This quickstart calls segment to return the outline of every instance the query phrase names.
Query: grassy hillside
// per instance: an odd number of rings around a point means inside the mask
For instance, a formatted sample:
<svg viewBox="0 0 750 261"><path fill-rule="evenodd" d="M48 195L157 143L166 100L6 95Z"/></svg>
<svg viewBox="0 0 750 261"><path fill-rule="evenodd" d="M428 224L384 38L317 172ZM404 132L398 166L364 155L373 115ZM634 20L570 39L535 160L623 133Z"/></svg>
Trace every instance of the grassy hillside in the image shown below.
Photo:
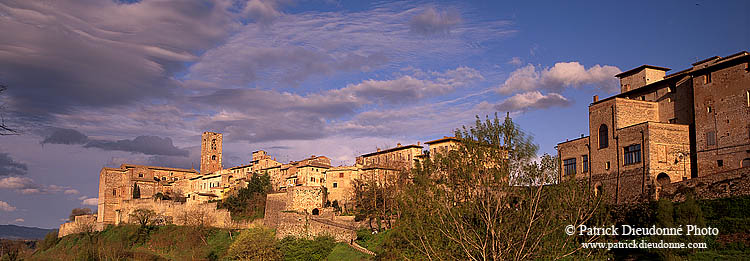
<svg viewBox="0 0 750 261"><path fill-rule="evenodd" d="M240 251L258 252L253 246L263 245L276 254L273 259L294 260L367 260L368 256L361 254L345 244L336 244L331 237L319 237L312 240L289 238L278 240L274 239L274 232L260 228L230 231L225 229L176 226L168 226L144 228L135 225L111 226L104 231L87 234L70 235L62 238L50 237L40 242L39 250L27 259L34 260L190 260L236 260ZM269 238L244 237L244 241L238 242L238 238L243 238L242 233L252 234L259 231L270 231Z"/></svg>

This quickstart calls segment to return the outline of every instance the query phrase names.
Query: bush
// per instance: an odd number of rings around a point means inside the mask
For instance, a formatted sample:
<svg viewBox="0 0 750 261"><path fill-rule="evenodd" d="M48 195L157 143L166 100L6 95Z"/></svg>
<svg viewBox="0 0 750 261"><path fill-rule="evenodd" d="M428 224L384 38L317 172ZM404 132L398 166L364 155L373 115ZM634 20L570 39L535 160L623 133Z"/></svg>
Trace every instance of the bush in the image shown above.
<svg viewBox="0 0 750 261"><path fill-rule="evenodd" d="M319 236L314 238L314 240L304 239L291 237L287 237L281 240L280 245L280 249L284 254L284 260L324 260L331 252L336 243L333 237L327 236Z"/></svg>
<svg viewBox="0 0 750 261"><path fill-rule="evenodd" d="M238 260L277 260L281 258L281 254L273 230L261 228L244 230L231 245L229 248L227 257Z"/></svg>

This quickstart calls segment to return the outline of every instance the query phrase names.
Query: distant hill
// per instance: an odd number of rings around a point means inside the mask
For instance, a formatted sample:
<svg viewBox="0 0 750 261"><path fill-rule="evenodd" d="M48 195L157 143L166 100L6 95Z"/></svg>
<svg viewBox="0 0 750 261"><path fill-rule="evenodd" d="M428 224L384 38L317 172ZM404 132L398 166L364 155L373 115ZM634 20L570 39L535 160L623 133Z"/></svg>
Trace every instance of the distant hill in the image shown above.
<svg viewBox="0 0 750 261"><path fill-rule="evenodd" d="M13 225L0 225L0 239L43 239L46 234L54 230L55 229L45 229L33 227L28 227Z"/></svg>

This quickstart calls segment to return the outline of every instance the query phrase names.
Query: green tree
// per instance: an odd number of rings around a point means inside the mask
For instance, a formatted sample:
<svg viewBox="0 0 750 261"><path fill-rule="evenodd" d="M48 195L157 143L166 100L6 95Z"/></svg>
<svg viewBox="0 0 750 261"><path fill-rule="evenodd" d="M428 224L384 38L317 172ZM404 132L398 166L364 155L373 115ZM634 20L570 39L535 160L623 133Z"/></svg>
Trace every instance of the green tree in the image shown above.
<svg viewBox="0 0 750 261"><path fill-rule="evenodd" d="M578 253L580 245L577 237L564 235L566 225L579 225L591 222L600 200L587 190L585 185L571 180L558 180L558 158L547 155L536 161L538 147L508 116L502 121L495 115L493 119L476 117L475 125L456 130L455 135L462 143L456 149L435 155L409 172L403 172L399 188L397 215L401 217L396 225L394 240L404 242L400 244L385 243L389 248L383 252L398 253L395 258L418 259L460 260L555 259L578 255L588 255L592 253ZM584 240L594 241L597 237L588 237Z"/></svg>
<svg viewBox="0 0 750 261"><path fill-rule="evenodd" d="M243 230L237 238L231 245L228 250L228 257L237 260L279 260L282 256L273 230L262 228L255 228L257 229Z"/></svg>
<svg viewBox="0 0 750 261"><path fill-rule="evenodd" d="M134 184L132 192L133 199L137 199L140 198L140 189L138 185L136 184Z"/></svg>
<svg viewBox="0 0 750 261"><path fill-rule="evenodd" d="M270 178L268 174L261 174L255 173L248 182L247 187L239 189L236 193L227 197L222 201L217 204L217 207L229 210L233 219L245 219L262 218L264 214L266 195L272 189Z"/></svg>
<svg viewBox="0 0 750 261"><path fill-rule="evenodd" d="M87 215L88 215L92 214L92 210L89 208L74 208L71 212L69 216L69 221L73 222L74 221L76 216Z"/></svg>

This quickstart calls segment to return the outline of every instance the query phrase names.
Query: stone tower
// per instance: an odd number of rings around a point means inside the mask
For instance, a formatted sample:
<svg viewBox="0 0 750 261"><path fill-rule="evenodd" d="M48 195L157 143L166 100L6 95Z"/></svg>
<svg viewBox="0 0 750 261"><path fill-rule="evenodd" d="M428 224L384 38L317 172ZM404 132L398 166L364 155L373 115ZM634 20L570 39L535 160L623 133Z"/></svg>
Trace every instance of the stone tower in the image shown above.
<svg viewBox="0 0 750 261"><path fill-rule="evenodd" d="M202 174L211 173L222 169L222 144L223 136L221 133L207 132L202 133L201 154L201 160L200 173Z"/></svg>

